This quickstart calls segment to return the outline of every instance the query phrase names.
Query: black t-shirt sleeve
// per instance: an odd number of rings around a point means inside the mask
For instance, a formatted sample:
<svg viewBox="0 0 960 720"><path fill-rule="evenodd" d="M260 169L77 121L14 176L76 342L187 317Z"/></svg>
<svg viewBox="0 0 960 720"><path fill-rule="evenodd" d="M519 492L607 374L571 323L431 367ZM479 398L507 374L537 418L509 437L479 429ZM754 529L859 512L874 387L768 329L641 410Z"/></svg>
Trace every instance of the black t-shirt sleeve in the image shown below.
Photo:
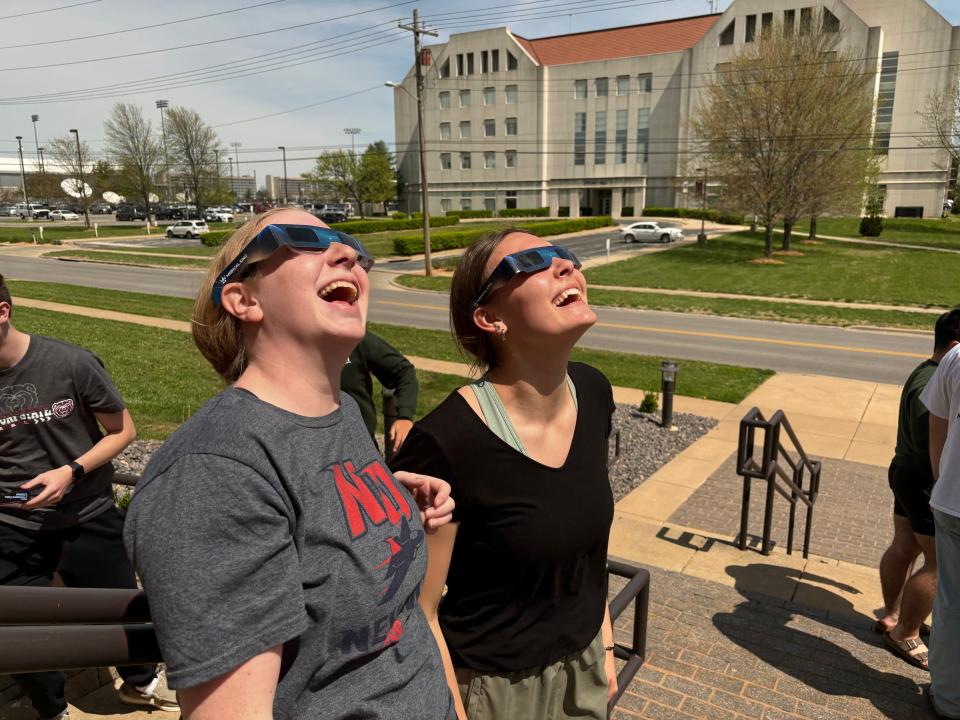
<svg viewBox="0 0 960 720"><path fill-rule="evenodd" d="M221 456L192 454L181 457L159 476L152 478L135 493L126 521L125 536L127 551L143 582L172 688L193 687L224 674L253 657L300 634L308 626L298 556L293 537L291 511L277 490L263 477L245 465Z"/></svg>
<svg viewBox="0 0 960 720"><path fill-rule="evenodd" d="M91 353L82 350L72 365L74 383L82 403L90 411L102 413L111 413L121 411L125 408L125 404L116 386L99 358Z"/></svg>
<svg viewBox="0 0 960 720"><path fill-rule="evenodd" d="M419 422L414 425L398 453L389 464L392 471L402 470L436 477L449 482L452 488L451 494L455 503L453 519L459 521L468 503L462 492L458 492L457 479L450 463L434 437Z"/></svg>

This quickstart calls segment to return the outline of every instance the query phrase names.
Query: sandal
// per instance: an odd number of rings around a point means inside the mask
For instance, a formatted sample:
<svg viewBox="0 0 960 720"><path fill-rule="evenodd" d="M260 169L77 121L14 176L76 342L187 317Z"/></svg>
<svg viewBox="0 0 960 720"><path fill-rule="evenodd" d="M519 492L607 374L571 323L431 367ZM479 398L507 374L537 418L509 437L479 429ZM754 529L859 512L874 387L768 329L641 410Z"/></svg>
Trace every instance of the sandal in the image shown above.
<svg viewBox="0 0 960 720"><path fill-rule="evenodd" d="M918 638L898 641L892 638L888 632L884 632L883 636L885 645L895 654L908 663L924 670L928 670L928 649L922 639Z"/></svg>
<svg viewBox="0 0 960 720"><path fill-rule="evenodd" d="M881 620L877 620L872 627L873 631L878 634L883 634L889 631L889 629ZM919 631L920 636L925 637L929 637L931 630L931 626L924 622L921 625Z"/></svg>

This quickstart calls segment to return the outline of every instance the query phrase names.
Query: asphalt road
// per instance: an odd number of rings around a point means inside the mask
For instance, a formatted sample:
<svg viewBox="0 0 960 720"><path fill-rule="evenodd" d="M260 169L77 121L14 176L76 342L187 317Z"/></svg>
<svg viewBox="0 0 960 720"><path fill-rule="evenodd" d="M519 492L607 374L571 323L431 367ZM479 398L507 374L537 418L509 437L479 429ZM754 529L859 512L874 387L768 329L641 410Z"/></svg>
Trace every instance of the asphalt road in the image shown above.
<svg viewBox="0 0 960 720"><path fill-rule="evenodd" d="M901 383L915 365L931 351L932 335L873 331L685 314L597 307L599 322L584 338L583 345L596 348L773 369L778 371L811 373L889 383ZM56 261L5 254L0 257L0 272L11 278L64 283L192 298L200 281L200 272L154 269ZM398 290L388 284L388 273L374 273L375 289L370 314L371 321L438 329L448 329L446 295Z"/></svg>

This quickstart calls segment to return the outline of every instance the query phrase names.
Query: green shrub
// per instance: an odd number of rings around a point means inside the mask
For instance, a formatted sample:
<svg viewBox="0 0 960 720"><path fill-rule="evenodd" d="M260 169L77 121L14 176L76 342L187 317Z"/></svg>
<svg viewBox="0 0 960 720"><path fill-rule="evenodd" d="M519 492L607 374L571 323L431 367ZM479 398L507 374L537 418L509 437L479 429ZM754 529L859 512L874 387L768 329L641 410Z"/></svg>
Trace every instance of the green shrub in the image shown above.
<svg viewBox="0 0 960 720"><path fill-rule="evenodd" d="M121 512L125 512L128 508L131 501L133 492L130 488L118 486L114 486L113 491L115 505Z"/></svg>
<svg viewBox="0 0 960 720"><path fill-rule="evenodd" d="M451 271L455 270L458 265L460 260L460 256L450 257L440 258L432 260L432 266L434 269Z"/></svg>
<svg viewBox="0 0 960 720"><path fill-rule="evenodd" d="M519 223L517 227L538 237L550 236L608 226L614 224L610 216L599 216L587 218L525 223ZM431 237L431 250L436 251L466 247L474 240L489 231L488 227L476 227L456 232L448 233ZM414 255L423 251L423 239L422 234L403 236L394 239L394 252L399 255Z"/></svg>
<svg viewBox="0 0 960 720"><path fill-rule="evenodd" d="M493 218L493 211L487 210L458 210L456 211L446 211L446 217L469 218Z"/></svg>
<svg viewBox="0 0 960 720"><path fill-rule="evenodd" d="M498 212L498 217L504 218L519 217L549 217L549 207L540 207L538 208L525 208L503 209Z"/></svg>
<svg viewBox="0 0 960 720"><path fill-rule="evenodd" d="M408 218L407 214L403 212L395 212L391 215L391 219L396 220L404 220Z"/></svg>
<svg viewBox="0 0 960 720"><path fill-rule="evenodd" d="M639 407L641 412L652 413L657 411L659 406L656 394L647 392L644 397Z"/></svg>
<svg viewBox="0 0 960 720"><path fill-rule="evenodd" d="M569 217L570 213L570 209L569 206L559 206L558 209L558 217Z"/></svg>
<svg viewBox="0 0 960 720"><path fill-rule="evenodd" d="M233 234L233 230L227 231L212 231L199 237L204 245L210 247L216 247L221 245Z"/></svg>
<svg viewBox="0 0 960 720"><path fill-rule="evenodd" d="M413 219L422 219L422 212L414 212L410 213L410 218Z"/></svg>
<svg viewBox="0 0 960 720"><path fill-rule="evenodd" d="M351 235L359 235L390 231L420 229L423 225L421 217L394 220L390 219L376 220L354 220L335 224L336 229ZM430 217L431 227L443 227L458 224L459 218L439 217Z"/></svg>
<svg viewBox="0 0 960 720"><path fill-rule="evenodd" d="M877 216L871 216L861 218L859 229L859 233L861 236L872 237L878 237L881 235L883 227L883 222L881 217Z"/></svg>
<svg viewBox="0 0 960 720"><path fill-rule="evenodd" d="M621 217L629 217L633 216L634 212L634 206L623 206L621 213Z"/></svg>
<svg viewBox="0 0 960 720"><path fill-rule="evenodd" d="M743 214L709 209L705 211L701 209L647 206L643 210L643 216L688 218L695 219L703 219L724 224L743 224Z"/></svg>

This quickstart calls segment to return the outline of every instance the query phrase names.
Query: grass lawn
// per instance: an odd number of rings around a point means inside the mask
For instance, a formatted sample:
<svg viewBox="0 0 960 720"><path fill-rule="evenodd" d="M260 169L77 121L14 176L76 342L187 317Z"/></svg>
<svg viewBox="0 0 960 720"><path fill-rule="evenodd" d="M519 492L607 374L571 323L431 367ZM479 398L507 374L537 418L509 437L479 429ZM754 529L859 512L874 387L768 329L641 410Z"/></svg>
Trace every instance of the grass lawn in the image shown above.
<svg viewBox="0 0 960 720"><path fill-rule="evenodd" d="M927 330L931 329L936 316L931 314L838 308L747 300L672 295L655 293L643 293L605 289L594 284L589 290L589 300L593 305L703 314L848 327L855 325L865 325ZM399 284L411 288L449 292L451 276L400 275L397 279Z"/></svg>
<svg viewBox="0 0 960 720"><path fill-rule="evenodd" d="M641 256L587 270L586 275L590 282L596 284L683 289L830 300L928 306L953 306L958 300L956 279L960 274L960 255L862 245L826 242L816 245L797 244L795 248L805 254L801 257L782 257L781 265L763 265L750 262L762 256L763 234L746 231L709 239L706 247L688 245L665 252Z"/></svg>
<svg viewBox="0 0 960 720"><path fill-rule="evenodd" d="M64 284L16 280L8 280L7 284L13 296L128 313L160 318L189 321L192 312L193 300L152 294L119 291Z"/></svg>
<svg viewBox="0 0 960 720"><path fill-rule="evenodd" d="M95 261L104 263L128 265L151 267L169 267L205 269L210 261L204 258L187 258L155 256L117 252L95 252L79 250L65 250L45 253L43 257L64 258L70 258L87 261Z"/></svg>
<svg viewBox="0 0 960 720"><path fill-rule="evenodd" d="M145 226L127 226L105 225L99 226L97 236L92 228L88 230L82 226L60 225L50 222L38 222L36 226L26 227L0 227L0 243L33 242L33 235L40 243L40 234L37 226L42 225L44 229L43 243L50 243L54 240L77 239L88 239L114 237L146 235ZM162 234L163 228L151 229L151 235L156 236Z"/></svg>
<svg viewBox="0 0 960 720"><path fill-rule="evenodd" d="M117 247L116 252L144 252L177 255L188 255L202 257L211 257L217 254L219 247L211 247L200 245L190 245L188 246L156 247Z"/></svg>
<svg viewBox="0 0 960 720"><path fill-rule="evenodd" d="M883 230L879 238L864 238L870 240L898 242L921 246L947 248L960 250L960 217L952 216L942 219L883 218ZM817 233L823 235L832 235L841 237L860 238L859 231L860 217L841 217L839 218L819 218L817 224ZM808 236L809 222L805 220L795 226L795 232L804 237Z"/></svg>

